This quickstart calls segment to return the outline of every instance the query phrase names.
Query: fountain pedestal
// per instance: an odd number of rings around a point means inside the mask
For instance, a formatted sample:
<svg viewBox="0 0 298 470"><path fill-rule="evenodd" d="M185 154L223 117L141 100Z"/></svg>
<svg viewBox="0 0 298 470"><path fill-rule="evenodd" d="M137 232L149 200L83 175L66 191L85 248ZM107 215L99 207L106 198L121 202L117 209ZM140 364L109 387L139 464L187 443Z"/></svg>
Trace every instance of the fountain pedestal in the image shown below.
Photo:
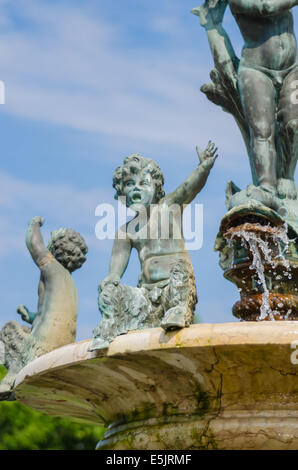
<svg viewBox="0 0 298 470"><path fill-rule="evenodd" d="M173 450L210 449L298 449L298 396L297 391L298 357L295 350L295 340L298 346L298 322L281 322L208 324L194 325L185 329L167 334L159 328L134 332L116 338L106 351L88 352L90 341L75 343L53 351L28 364L17 376L15 391L16 399L32 408L49 414L67 417L87 423L104 424L108 429L103 440L98 444L98 449L169 449Z"/></svg>
<svg viewBox="0 0 298 470"><path fill-rule="evenodd" d="M236 207L228 212L222 220L219 233L215 245L215 249L220 252L220 264L224 272L224 277L235 284L239 290L241 299L233 307L233 315L245 321L280 320L298 320L298 243L297 235L275 211L257 203L252 202L246 205Z"/></svg>

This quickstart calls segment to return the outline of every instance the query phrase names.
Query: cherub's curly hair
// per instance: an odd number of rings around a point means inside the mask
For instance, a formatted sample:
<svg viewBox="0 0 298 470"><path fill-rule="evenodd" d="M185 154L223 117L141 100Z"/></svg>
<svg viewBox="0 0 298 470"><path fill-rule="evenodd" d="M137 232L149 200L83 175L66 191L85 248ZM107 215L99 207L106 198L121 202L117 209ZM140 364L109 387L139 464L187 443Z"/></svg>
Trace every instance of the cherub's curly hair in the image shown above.
<svg viewBox="0 0 298 470"><path fill-rule="evenodd" d="M66 228L62 228L58 230L51 232L51 237L48 246L49 251L53 254L57 261L61 263L68 271L72 272L81 267L86 260L86 255L88 251L88 248L83 238L80 234L76 232L72 229Z"/></svg>
<svg viewBox="0 0 298 470"><path fill-rule="evenodd" d="M158 164L154 160L147 158L142 157L140 154L133 154L125 158L123 164L116 169L113 176L113 186L116 190L115 200L122 195L122 182L124 177L130 174L135 174L139 172L144 170L149 173L156 183L156 197L158 202L165 194L163 187L164 183L164 177L162 172Z"/></svg>

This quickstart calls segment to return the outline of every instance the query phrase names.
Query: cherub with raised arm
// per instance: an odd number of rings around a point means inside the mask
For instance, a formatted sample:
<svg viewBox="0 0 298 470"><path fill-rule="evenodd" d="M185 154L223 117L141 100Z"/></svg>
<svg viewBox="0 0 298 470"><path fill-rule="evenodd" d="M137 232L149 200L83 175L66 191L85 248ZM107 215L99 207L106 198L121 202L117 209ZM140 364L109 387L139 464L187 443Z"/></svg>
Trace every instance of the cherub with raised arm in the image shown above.
<svg viewBox="0 0 298 470"><path fill-rule="evenodd" d="M102 321L95 330L91 350L105 348L113 338L128 331L161 326L166 330L187 327L193 322L194 311L197 300L195 282L192 264L186 248L182 232L182 215L184 209L204 187L211 169L217 157L215 145L210 141L205 151L197 150L200 163L187 179L174 191L166 195L163 188L164 178L159 166L153 160L134 154L126 158L114 173L113 186L116 190L116 199L120 199L128 207L136 212L136 216L117 231L111 257L109 275L100 283L98 303L102 316ZM132 248L137 250L141 266L138 287L130 287L119 283L127 267Z"/></svg>
<svg viewBox="0 0 298 470"><path fill-rule="evenodd" d="M20 305L17 310L23 320L32 325L32 329L22 326L14 321L7 323L0 332L0 343L4 352L3 362L8 371L0 386L0 399L8 399L11 394L16 375L22 367L34 359L44 354L74 341L76 335L78 300L76 285L72 277L71 273L82 266L85 261L88 248L82 236L72 229L64 228L52 232L48 247L45 246L40 229L44 222L43 218L38 216L30 220L26 236L26 244L33 260L40 270L40 279L38 289L38 308L36 313L30 312L24 305Z"/></svg>

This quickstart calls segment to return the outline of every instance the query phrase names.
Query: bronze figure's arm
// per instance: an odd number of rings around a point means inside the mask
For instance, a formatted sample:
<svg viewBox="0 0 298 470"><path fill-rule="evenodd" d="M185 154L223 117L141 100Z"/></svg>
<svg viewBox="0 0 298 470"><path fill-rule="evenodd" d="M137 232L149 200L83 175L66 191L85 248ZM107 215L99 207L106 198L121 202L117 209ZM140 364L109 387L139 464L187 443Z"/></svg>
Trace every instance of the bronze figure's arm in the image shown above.
<svg viewBox="0 0 298 470"><path fill-rule="evenodd" d="M22 320L30 324L32 324L37 314L36 312L32 312L28 310L28 309L25 305L21 305L17 308L17 312L20 316L21 315Z"/></svg>
<svg viewBox="0 0 298 470"><path fill-rule="evenodd" d="M192 10L192 13L199 17L201 25L205 28L207 35L214 62L214 67L210 74L212 82L202 85L201 90L207 97L213 103L222 107L224 111L231 113L234 117L244 139L245 144L249 153L250 144L249 129L243 111L238 89L237 76L239 61L228 35L222 26L223 17L228 4L228 0L206 0L204 4Z"/></svg>
<svg viewBox="0 0 298 470"><path fill-rule="evenodd" d="M132 247L129 239L126 233L120 229L117 234L114 243L110 263L109 274L100 284L101 291L106 285L111 284L118 285L127 267ZM122 234L122 236L118 235Z"/></svg>
<svg viewBox="0 0 298 470"><path fill-rule="evenodd" d="M48 251L44 243L40 228L44 223L44 218L37 216L30 220L26 235L26 244L29 251L35 263L38 265L41 255L46 254Z"/></svg>
<svg viewBox="0 0 298 470"><path fill-rule="evenodd" d="M165 197L165 201L168 205L177 204L182 205L186 205L190 203L203 188L205 185L211 169L218 155L216 153L217 149L213 143L210 140L205 151L202 151L197 145L196 149L200 162L200 164L181 185L174 191L170 193Z"/></svg>
<svg viewBox="0 0 298 470"><path fill-rule="evenodd" d="M222 25L224 15L228 4L227 0L217 0L213 1L206 0L204 4L199 7L193 9L192 13L199 17L201 26L205 28L207 35L215 66L218 68L224 67L228 71L225 73L230 73L236 77L235 70L235 66L237 67L239 59L237 57L228 35Z"/></svg>

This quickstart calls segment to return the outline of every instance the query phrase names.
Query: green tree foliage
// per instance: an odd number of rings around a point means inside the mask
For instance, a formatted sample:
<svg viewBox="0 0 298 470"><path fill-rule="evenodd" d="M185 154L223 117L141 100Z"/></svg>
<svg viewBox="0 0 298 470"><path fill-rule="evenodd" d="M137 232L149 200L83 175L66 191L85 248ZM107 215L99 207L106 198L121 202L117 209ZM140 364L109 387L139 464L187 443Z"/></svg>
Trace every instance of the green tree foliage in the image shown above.
<svg viewBox="0 0 298 470"><path fill-rule="evenodd" d="M53 449L67 450L94 449L98 441L102 439L105 429L100 426L91 426L78 424L68 420L49 416L35 411L24 406L17 402L0 402L0 450L42 450ZM5 374L5 369L0 367L0 380Z"/></svg>

